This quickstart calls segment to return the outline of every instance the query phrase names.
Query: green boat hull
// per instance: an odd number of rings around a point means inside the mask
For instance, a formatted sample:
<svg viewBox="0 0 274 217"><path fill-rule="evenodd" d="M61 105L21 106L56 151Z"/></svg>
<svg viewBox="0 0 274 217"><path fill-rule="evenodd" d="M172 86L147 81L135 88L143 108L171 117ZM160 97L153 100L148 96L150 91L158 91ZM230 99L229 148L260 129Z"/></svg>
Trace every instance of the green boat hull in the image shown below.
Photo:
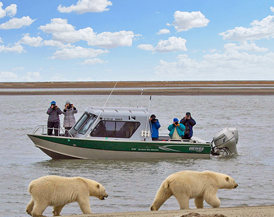
<svg viewBox="0 0 274 217"><path fill-rule="evenodd" d="M109 138L95 139L87 139L50 136L45 135L29 134L29 138L34 142L34 144L53 159L67 158L88 159L157 159L180 158L210 158L211 144L209 143L200 143L172 141L143 141L121 140L114 140Z"/></svg>

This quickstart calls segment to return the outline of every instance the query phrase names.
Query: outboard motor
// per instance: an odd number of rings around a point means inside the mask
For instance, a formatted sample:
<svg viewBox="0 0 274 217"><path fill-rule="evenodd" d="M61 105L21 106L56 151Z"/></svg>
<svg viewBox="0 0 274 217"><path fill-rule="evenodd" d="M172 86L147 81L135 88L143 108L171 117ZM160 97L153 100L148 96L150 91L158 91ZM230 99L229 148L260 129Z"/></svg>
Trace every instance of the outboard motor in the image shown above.
<svg viewBox="0 0 274 217"><path fill-rule="evenodd" d="M238 142L238 132L237 128L226 128L222 130L214 135L212 143L212 148L211 153L212 155L225 156L237 154L237 150L236 145Z"/></svg>

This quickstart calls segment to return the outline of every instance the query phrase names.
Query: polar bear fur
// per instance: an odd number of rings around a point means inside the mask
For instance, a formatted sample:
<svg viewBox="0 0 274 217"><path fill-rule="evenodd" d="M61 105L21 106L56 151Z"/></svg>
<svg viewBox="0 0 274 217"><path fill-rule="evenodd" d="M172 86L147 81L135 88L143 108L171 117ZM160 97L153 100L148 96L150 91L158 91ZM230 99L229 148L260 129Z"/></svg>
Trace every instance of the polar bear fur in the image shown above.
<svg viewBox="0 0 274 217"><path fill-rule="evenodd" d="M163 182L157 192L153 203L151 206L151 211L155 211L159 209L165 201L173 195L177 200L181 209L189 209L189 199L195 198L195 206L198 208L203 208L203 202L204 200L210 205L215 208L220 206L221 202L217 196L217 191L220 189L232 189L238 186L235 182L233 178L227 175L210 171L199 172L193 171L182 171L173 174L167 177Z"/></svg>
<svg viewBox="0 0 274 217"><path fill-rule="evenodd" d="M105 192L105 188L99 183L95 181L88 179L80 177L70 177L72 178L57 176L44 176L30 182L28 190L31 195L31 199L26 209L27 213L33 216L42 216L45 209L49 206L53 206L53 215L58 216L65 205L72 202L78 202L81 209L84 214L90 214L91 212L89 200L89 196L93 196L103 200L109 195Z"/></svg>

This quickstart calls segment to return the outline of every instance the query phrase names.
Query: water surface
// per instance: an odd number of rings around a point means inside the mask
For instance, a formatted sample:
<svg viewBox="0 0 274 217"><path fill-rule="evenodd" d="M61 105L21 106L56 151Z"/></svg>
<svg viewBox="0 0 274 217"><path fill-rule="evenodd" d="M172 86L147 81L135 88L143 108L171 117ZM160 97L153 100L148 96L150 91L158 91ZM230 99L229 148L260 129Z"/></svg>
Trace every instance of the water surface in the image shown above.
<svg viewBox="0 0 274 217"><path fill-rule="evenodd" d="M238 151L240 155L232 158L190 159L127 161L79 160L52 160L40 150L34 146L26 134L31 132L36 125L46 124L47 120L46 111L51 101L55 100L62 109L66 100L70 100L79 110L78 119L87 105L103 106L109 96L57 96L43 95L41 96L0 96L1 103L0 156L0 216L27 216L24 209L31 198L27 190L30 181L39 177L46 175L81 176L95 180L104 185L109 196L105 201L101 201L96 198L90 197L91 207L93 213L139 211L148 211L161 182L169 175L175 172L183 170L194 170L198 171L209 170L225 173L233 177L239 185L238 189L228 190L219 190L218 195L222 202L221 207L251 206L264 205L273 205L274 185L273 187L274 171L273 128L273 113L274 103L271 96L153 96L150 102L148 96L111 96L106 106L132 106L149 107L150 111L155 113L161 124L160 133L167 133L166 127L171 124L173 117L182 118L187 111L191 112L197 124L194 128L194 135L211 142L214 134L225 127L237 127L239 131L239 138ZM60 214L81 214L80 208L74 203L66 206ZM160 209L165 210L180 209L175 198L171 198ZM47 208L44 214L51 215L51 208ZM194 209L194 201L190 200L190 207Z"/></svg>

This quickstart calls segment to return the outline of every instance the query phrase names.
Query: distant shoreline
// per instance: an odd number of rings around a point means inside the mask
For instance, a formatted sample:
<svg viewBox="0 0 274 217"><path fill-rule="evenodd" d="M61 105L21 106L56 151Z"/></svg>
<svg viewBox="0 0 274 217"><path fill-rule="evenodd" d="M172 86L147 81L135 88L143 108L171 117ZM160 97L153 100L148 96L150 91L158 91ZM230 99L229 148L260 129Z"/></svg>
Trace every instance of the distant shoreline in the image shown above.
<svg viewBox="0 0 274 217"><path fill-rule="evenodd" d="M0 95L46 95L50 94L57 95L108 95L116 84L116 87L113 92L113 95L140 95L142 91L144 95L274 95L274 81L123 81L119 82L111 81L109 82L21 82L0 82Z"/></svg>

